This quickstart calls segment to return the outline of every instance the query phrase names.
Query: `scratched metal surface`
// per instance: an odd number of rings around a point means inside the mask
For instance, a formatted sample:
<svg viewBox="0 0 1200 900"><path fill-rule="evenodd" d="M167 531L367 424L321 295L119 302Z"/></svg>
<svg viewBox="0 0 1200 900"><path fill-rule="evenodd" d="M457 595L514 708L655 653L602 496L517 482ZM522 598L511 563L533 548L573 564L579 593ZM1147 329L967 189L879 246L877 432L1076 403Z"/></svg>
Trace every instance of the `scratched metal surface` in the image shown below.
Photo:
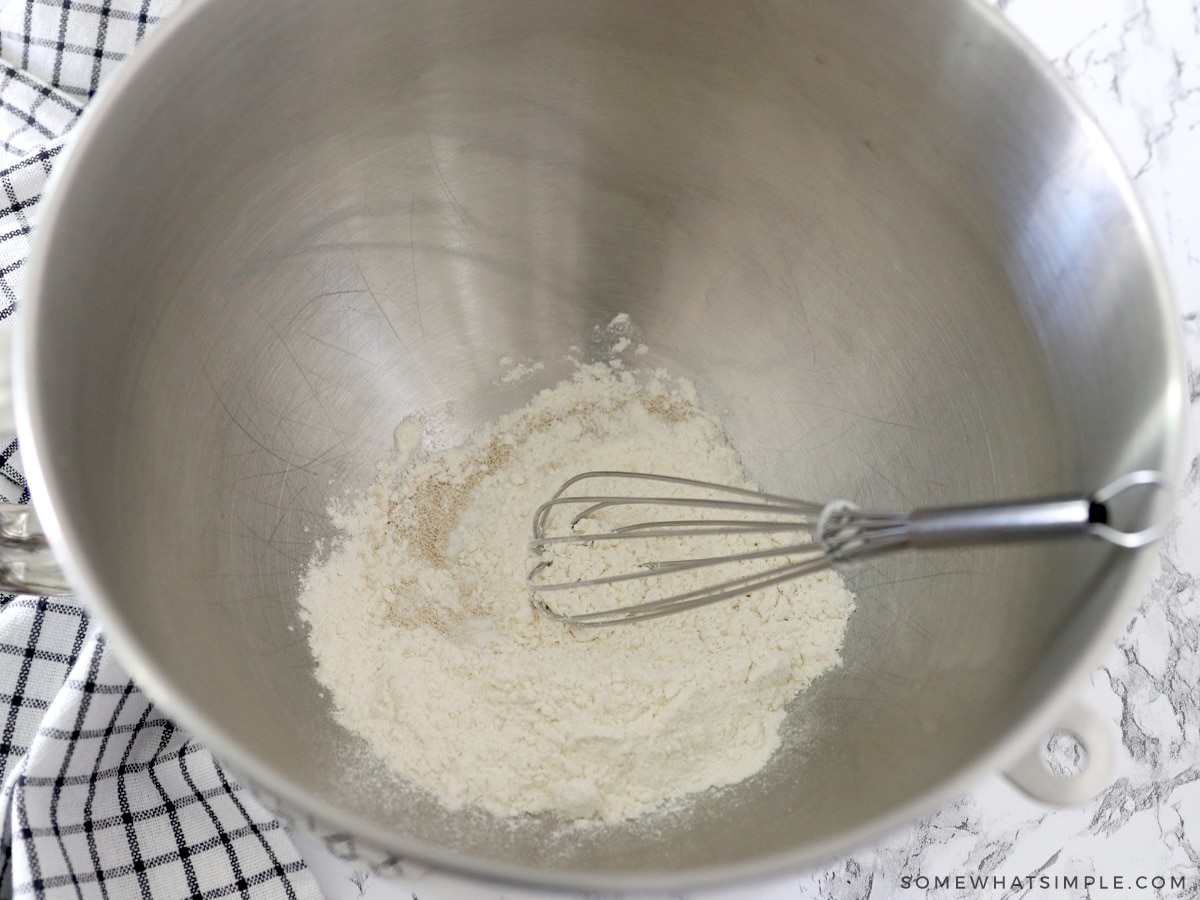
<svg viewBox="0 0 1200 900"><path fill-rule="evenodd" d="M797 704L787 749L760 775L678 817L566 839L551 821L518 830L443 811L426 796L377 788L387 777L353 755L314 679L293 602L302 567L329 538L327 504L366 481L404 415L435 410L447 443L570 371L570 348L596 353L596 327L629 312L656 363L695 379L760 480L774 490L811 496L850 495L868 505L923 505L1056 490L1085 490L1130 467L1177 465L1179 383L1177 333L1139 222L1111 182L1118 169L1032 60L955 3L903 18L881 2L841 32L835 4L813 4L792 19L773 3L704 6L719 41L672 26L684 12L648 20L631 4L577 18L557 5L520 4L461 37L459 4L413 4L415 28L398 43L383 38L387 4L361 4L348 23L320 4L289 4L292 15L241 24L217 1L192 16L223 50L206 59L177 32L136 63L147 69L176 53L204 78L127 81L120 113L89 133L72 167L92 185L128 177L118 197L81 189L78 210L49 220L49 241L63 243L101 216L130 224L46 276L46 294L92 297L86 310L43 307L35 322L56 370L34 402L64 411L46 418L47 446L87 448L88 466L52 459L46 466L75 559L135 677L222 756L288 805L306 805L337 828L356 822L367 838L447 865L466 859L502 874L649 883L684 865L712 878L807 861L913 814L1011 755L1043 725L1129 611L1131 566L1093 548L1003 548L891 560L854 573L860 604L845 649L846 664ZM65 396L89 378L119 397L123 429ZM542 360L547 367L529 382L501 383L501 357ZM136 109L172 116L170 127L142 128ZM503 41L526 15L538 27L517 45ZM239 52L252 41L258 58L306 64L259 66ZM103 267L111 258L139 258L138 267Z"/></svg>

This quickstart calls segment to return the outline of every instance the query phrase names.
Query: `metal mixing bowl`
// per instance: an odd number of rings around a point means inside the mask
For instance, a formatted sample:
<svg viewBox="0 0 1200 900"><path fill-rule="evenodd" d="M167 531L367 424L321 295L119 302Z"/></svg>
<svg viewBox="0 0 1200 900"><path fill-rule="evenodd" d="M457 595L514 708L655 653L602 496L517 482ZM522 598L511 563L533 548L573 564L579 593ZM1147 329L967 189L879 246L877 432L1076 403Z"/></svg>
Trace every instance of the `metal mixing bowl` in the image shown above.
<svg viewBox="0 0 1200 900"><path fill-rule="evenodd" d="M883 833L1011 763L1047 731L1130 614L1154 557L1081 542L901 555L851 572L859 603L845 643L845 663L795 702L783 752L745 784L701 797L689 811L626 826L573 831L546 817L513 823L443 810L427 796L394 786L337 725L314 677L294 598L317 541L329 540L328 501L367 481L403 416L434 409L449 441L568 374L567 348L596 349L594 328L627 311L658 364L695 379L761 482L774 491L881 506L938 504L1091 489L1132 468L1179 470L1183 371L1171 298L1146 223L1112 154L1071 95L987 7L962 0L678 0L508 0L197 0L170 21L96 104L57 173L39 225L18 354L19 422L36 502L67 570L144 688L274 805L322 832L349 835L366 856L395 855L486 877L591 888L703 884L811 864ZM502 381L500 357L546 362L531 381Z"/></svg>

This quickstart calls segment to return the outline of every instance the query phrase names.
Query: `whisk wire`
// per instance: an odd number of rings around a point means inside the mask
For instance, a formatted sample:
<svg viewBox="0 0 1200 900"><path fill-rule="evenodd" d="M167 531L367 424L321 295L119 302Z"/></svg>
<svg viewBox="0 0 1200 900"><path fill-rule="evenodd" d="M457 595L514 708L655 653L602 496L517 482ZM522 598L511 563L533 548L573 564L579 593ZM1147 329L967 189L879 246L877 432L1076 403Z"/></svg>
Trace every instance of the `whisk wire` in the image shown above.
<svg viewBox="0 0 1200 900"><path fill-rule="evenodd" d="M569 614L565 614L549 607L543 598L535 594L533 602L537 610L547 617L574 625L605 626L658 618L744 595L793 580L805 574L816 572L828 567L828 561L818 557L756 573L711 584L701 588L645 602L617 608ZM563 587L589 587L645 576L636 572L613 578L602 578L566 585L545 585L542 589L551 590Z"/></svg>
<svg viewBox="0 0 1200 900"><path fill-rule="evenodd" d="M742 488L674 476L606 471L586 472L567 480L534 514L531 548L541 554L559 545L592 545L622 541L700 538L735 535L749 539L777 534L807 534L807 540L776 543L726 555L644 561L632 570L554 581L545 579L552 560L540 559L526 578L534 593L534 607L545 616L579 625L601 625L655 618L761 590L828 567L821 545L812 539L824 505ZM568 614L552 609L540 593L562 591L581 591L706 568L782 558L788 562L765 569L720 579L701 587L614 609ZM602 531L575 530L583 521L617 516L626 511L691 509L727 514L719 518L651 518L644 521L619 522ZM650 482L689 492L680 496L651 496L570 492L584 482L632 485L628 482ZM550 533L553 518L563 522L562 533ZM741 512L748 517L729 518Z"/></svg>

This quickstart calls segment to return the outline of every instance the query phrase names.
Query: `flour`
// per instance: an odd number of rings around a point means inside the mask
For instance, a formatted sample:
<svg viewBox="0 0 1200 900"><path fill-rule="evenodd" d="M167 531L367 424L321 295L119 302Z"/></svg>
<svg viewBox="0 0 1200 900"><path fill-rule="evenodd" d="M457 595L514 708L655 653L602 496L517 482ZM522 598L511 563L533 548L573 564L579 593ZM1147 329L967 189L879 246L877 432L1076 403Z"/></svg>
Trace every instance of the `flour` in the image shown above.
<svg viewBox="0 0 1200 900"><path fill-rule="evenodd" d="M328 689L340 720L398 773L451 807L476 806L502 816L548 812L570 818L613 822L635 817L707 788L737 783L758 771L780 745L779 731L788 702L822 672L836 664L852 600L836 573L825 572L733 601L632 626L575 630L535 614L524 580L532 564L528 544L532 512L570 475L593 468L649 471L745 485L744 472L718 421L699 407L691 384L605 365L581 366L574 378L538 395L529 405L482 428L460 448L424 454L410 420L397 430L398 457L357 503L332 515L343 536L328 558L308 571L300 600L319 679Z"/></svg>
<svg viewBox="0 0 1200 900"><path fill-rule="evenodd" d="M544 363L540 361L533 362L521 361L505 356L498 361L502 371L499 381L501 383L511 383L523 380L544 369Z"/></svg>

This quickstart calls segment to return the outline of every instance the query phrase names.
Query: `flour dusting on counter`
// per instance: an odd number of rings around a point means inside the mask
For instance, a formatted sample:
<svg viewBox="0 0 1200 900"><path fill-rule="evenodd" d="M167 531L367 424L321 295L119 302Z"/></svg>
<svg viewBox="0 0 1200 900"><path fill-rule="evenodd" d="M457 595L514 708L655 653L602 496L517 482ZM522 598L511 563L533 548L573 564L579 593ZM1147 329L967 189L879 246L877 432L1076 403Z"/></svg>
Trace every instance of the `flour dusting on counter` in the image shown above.
<svg viewBox="0 0 1200 900"><path fill-rule="evenodd" d="M739 782L759 770L778 747L786 704L821 672L835 666L853 601L836 572L827 571L734 601L633 626L575 630L535 614L524 580L532 561L527 547L533 510L569 476L589 468L647 471L746 485L741 463L716 418L700 408L691 383L607 364L581 365L573 378L538 394L528 405L481 428L460 448L423 454L411 419L397 431L397 457L357 503L331 513L343 540L307 573L301 599L319 679L329 691L339 718L399 774L433 793L447 807L477 806L502 816L548 812L571 818L618 822L707 788Z"/></svg>

